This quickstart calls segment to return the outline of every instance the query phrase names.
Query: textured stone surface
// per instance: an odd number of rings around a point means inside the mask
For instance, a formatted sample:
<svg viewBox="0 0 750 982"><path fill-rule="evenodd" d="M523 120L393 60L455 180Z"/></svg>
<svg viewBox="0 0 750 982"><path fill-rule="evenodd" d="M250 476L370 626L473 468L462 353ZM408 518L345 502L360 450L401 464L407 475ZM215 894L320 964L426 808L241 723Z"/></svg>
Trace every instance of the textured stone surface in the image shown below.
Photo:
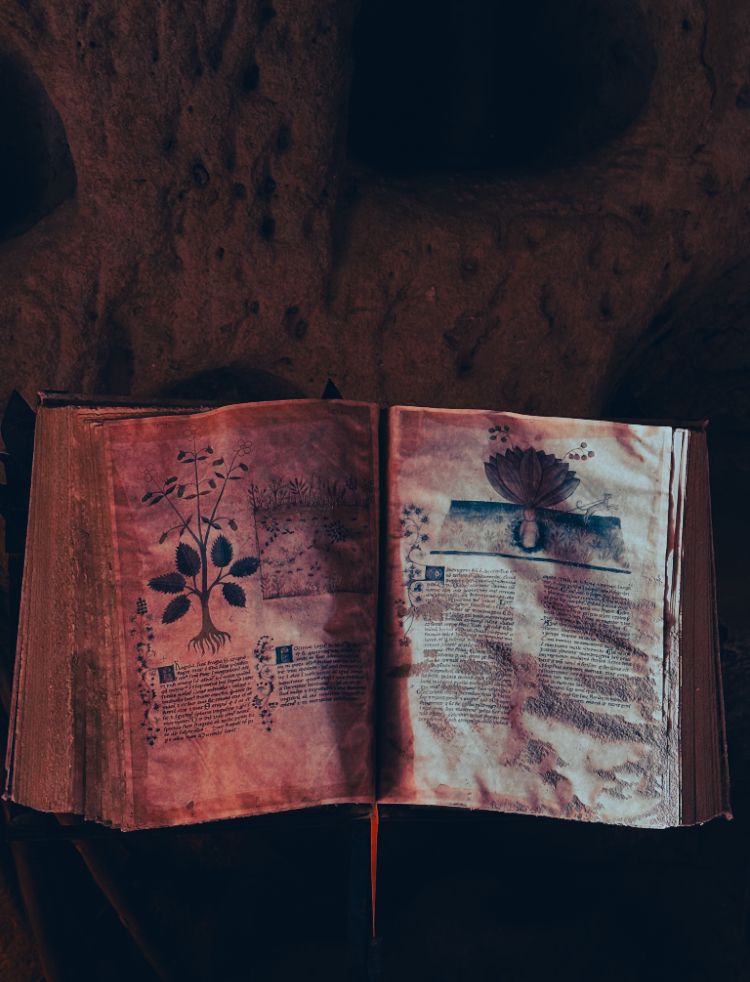
<svg viewBox="0 0 750 982"><path fill-rule="evenodd" d="M316 395L329 373L350 397L447 405L487 405L554 413L597 412L622 361L652 322L684 292L707 289L747 251L750 118L747 66L750 14L740 3L649 3L640 15L657 66L637 122L594 151L556 171L553 145L543 167L394 177L347 161L345 134L353 11L351 3L222 2L167 4L5 0L0 7L0 50L33 72L64 127L76 176L75 192L21 235L2 243L0 324L11 354L0 372L0 400L16 384L30 397L39 386L146 394L199 371L234 363L271 372ZM522 77L513 103L540 111L544 95L527 96ZM600 65L599 86L616 88L617 63ZM583 120L560 155L564 161L578 130L584 150L590 140ZM571 28L562 40L573 48L588 41ZM630 5L610 3L616 27ZM508 139L535 139L516 124ZM390 71L387 49L379 67L384 76ZM448 122L472 106L461 101ZM597 31L614 31L604 14ZM451 68L460 76L467 59Z"/></svg>
<svg viewBox="0 0 750 982"><path fill-rule="evenodd" d="M670 912L668 895L649 895L648 870L622 890L645 916L667 924L673 948L687 934L705 941L684 949L682 978L695 977L718 958L728 978L740 959L748 786L742 775L750 742L743 699L746 657L745 494L750 436L748 337L750 302L750 8L737 0L615 0L570 4L540 3L536 20L513 8L492 21L482 3L420 7L425 35L432 46L456 38L444 60L437 49L414 54L419 70L410 81L394 41L421 26L391 5L362 2L352 114L353 149L347 142L355 3L344 0L185 0L177 2L90 0L0 0L0 404L16 386L30 401L41 387L113 394L190 394L193 375L231 399L299 392L317 397L329 375L347 397L442 406L482 406L559 415L711 416L722 617L727 634L730 740L736 771L736 824L650 842L612 832L538 831L509 832L519 851L542 848L537 873L559 845L574 865L592 850L610 864L609 881L638 854L662 882L677 866L681 906ZM411 921L412 942L395 933L390 959L401 969L437 935L446 939L433 978L457 977L457 953L474 944L475 978L491 960L510 910L493 894L476 916L452 924L423 896ZM457 846L461 827L423 836L425 864L390 880L392 911L407 877L426 877L428 846L449 857L437 890L464 898L487 873L479 844L473 860ZM698 898L723 893L712 943ZM149 890L148 853L133 847L126 864ZM217 851L207 838L195 874L215 875ZM392 125L402 98L418 119ZM538 933L517 918L516 929L538 948ZM164 910L178 900L164 880ZM166 915L158 922L165 937L175 928ZM517 977L534 978L533 966L518 966ZM497 878L508 857L496 848Z"/></svg>

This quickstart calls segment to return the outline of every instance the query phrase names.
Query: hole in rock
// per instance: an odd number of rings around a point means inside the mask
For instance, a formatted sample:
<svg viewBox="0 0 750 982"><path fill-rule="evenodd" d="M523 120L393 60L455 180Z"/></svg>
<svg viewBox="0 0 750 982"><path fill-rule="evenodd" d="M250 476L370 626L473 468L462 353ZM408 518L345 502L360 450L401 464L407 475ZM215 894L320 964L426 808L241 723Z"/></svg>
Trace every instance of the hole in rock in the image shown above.
<svg viewBox="0 0 750 982"><path fill-rule="evenodd" d="M76 174L62 122L39 80L29 66L20 56L0 53L0 241L20 235L74 194L76 185Z"/></svg>
<svg viewBox="0 0 750 982"><path fill-rule="evenodd" d="M353 36L354 69L350 99L349 142L352 158L386 172L498 169L512 171L553 167L584 156L625 130L638 116L647 100L656 62L640 5L633 0L386 0L363 0Z"/></svg>
<svg viewBox="0 0 750 982"><path fill-rule="evenodd" d="M747 610L747 544L750 539L750 520L746 490L750 485L750 346L746 343L750 332L750 263L742 263L702 289L680 298L655 318L646 336L627 359L613 398L606 408L606 415L634 419L664 419L679 422L709 419L708 434L720 615L729 627L750 626Z"/></svg>

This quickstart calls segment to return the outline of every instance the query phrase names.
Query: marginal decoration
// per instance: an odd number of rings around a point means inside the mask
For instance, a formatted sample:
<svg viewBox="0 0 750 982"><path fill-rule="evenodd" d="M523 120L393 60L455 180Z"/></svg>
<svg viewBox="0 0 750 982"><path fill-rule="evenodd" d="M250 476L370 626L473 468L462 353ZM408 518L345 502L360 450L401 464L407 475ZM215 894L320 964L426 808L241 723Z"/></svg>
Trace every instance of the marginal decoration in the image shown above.
<svg viewBox="0 0 750 982"><path fill-rule="evenodd" d="M158 670L151 667L154 635L151 615L145 598L139 597L136 602L134 612L129 619L130 626L129 633L135 644L135 667L138 678L137 690L142 709L142 715L138 726L143 730L146 743L150 746L154 746L161 731L161 707L155 685Z"/></svg>
<svg viewBox="0 0 750 982"><path fill-rule="evenodd" d="M404 595L396 600L396 613L400 627L403 633L399 643L407 647L410 643L409 635L415 619L420 612L426 596L425 587L429 582L443 582L444 568L430 565L428 561L429 523L429 516L422 507L411 503L403 508L399 522L402 537L405 541L406 550L404 566Z"/></svg>
<svg viewBox="0 0 750 982"><path fill-rule="evenodd" d="M256 687L256 693L252 701L253 707L258 710L258 715L262 726L267 732L271 732L273 723L273 710L278 706L278 702L272 699L272 695L275 690L275 679L271 656L272 642L270 636L263 635L259 638L254 648L253 654L257 682Z"/></svg>

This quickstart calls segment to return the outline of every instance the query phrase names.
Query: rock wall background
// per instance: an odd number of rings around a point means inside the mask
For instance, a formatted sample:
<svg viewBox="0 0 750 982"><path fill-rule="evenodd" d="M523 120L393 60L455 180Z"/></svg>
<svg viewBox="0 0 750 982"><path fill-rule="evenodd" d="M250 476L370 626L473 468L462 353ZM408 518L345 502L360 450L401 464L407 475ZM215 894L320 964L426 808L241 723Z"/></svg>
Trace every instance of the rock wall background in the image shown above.
<svg viewBox="0 0 750 982"><path fill-rule="evenodd" d="M352 127L348 127L353 2L106 3L5 0L0 7L5 165L0 317L7 356L0 378L0 400L15 386L31 399L39 386L147 395L200 371L232 364L273 373L316 396L330 374L348 397L433 404L505 406L548 413L599 412L635 346L669 322L678 333L683 310L747 255L750 129L749 14L740 2L571 2L562 28L553 18L560 5L540 4L534 21L515 16L511 4L493 26L497 41L467 37L467 46L529 49L515 76L489 80L505 88L476 112L461 84L473 51L437 65L415 42L400 59L360 38L361 72ZM414 3L425 23L444 20L458 47L469 22L485 5L429 7ZM386 39L410 27L376 0L363 11L364 26ZM347 128L380 139L382 167L358 164L347 147ZM571 76L568 128L544 138L559 113L554 91ZM409 53L427 79L423 111L407 64ZM413 101L412 129L387 122L402 101ZM545 68L556 40L563 47L557 73ZM391 173L401 153L416 172ZM643 106L620 107L634 88ZM358 141L377 163L378 151L359 136ZM542 72L546 90L533 90L535 73ZM492 141L474 146L494 121ZM539 53L530 42L540 34L547 46ZM589 54L600 33L606 50ZM575 78L577 56L588 73ZM455 169L435 171L443 159Z"/></svg>
<svg viewBox="0 0 750 982"><path fill-rule="evenodd" d="M0 0L0 404L15 387L32 403L38 388L143 396L199 392L229 399L320 393L329 376L349 398L442 406L482 406L556 415L711 416L719 568L737 823L669 839L670 856L721 879L702 886L736 897L713 927L716 945L746 961L743 887L729 868L746 869L747 731L746 498L750 452L750 8L737 0L578 0L534 5L326 0L132 0ZM601 831L599 847L582 838L572 848L633 859L641 839L612 840ZM1 950L8 960L27 954L14 927ZM454 929L455 951L477 940L469 922ZM424 897L425 921L411 923L416 935L441 916ZM446 847L434 831L421 841ZM686 958L683 974L703 962Z"/></svg>

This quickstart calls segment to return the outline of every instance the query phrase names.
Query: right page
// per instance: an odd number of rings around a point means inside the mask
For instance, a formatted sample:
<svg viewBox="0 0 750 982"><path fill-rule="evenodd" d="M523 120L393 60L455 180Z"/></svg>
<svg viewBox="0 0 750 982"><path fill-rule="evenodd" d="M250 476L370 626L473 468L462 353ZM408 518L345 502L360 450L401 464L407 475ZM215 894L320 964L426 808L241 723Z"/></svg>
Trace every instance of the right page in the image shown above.
<svg viewBox="0 0 750 982"><path fill-rule="evenodd" d="M670 508L674 431L668 427L522 416L509 413L396 407L389 414L386 626L381 695L380 802L458 806L656 827L680 823L677 727L672 725L678 680L677 653L665 631L665 613L672 604L675 507Z"/></svg>

